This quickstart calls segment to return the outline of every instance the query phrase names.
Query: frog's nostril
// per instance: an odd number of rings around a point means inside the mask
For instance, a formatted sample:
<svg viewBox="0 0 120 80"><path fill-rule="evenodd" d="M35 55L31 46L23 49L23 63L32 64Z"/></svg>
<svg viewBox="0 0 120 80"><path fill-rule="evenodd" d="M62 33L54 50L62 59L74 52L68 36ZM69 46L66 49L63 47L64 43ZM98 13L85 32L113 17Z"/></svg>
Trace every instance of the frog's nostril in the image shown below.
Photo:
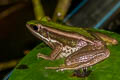
<svg viewBox="0 0 120 80"><path fill-rule="evenodd" d="M32 26L34 30L38 30L38 27L36 26Z"/></svg>

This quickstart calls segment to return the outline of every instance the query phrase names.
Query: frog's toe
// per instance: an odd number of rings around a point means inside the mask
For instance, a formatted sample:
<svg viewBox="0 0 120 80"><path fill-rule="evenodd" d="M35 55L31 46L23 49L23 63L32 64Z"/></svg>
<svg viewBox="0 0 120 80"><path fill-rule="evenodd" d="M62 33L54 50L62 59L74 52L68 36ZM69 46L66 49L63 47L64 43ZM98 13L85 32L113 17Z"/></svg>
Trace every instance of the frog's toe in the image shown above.
<svg viewBox="0 0 120 80"><path fill-rule="evenodd" d="M45 67L45 69L58 69L60 67Z"/></svg>
<svg viewBox="0 0 120 80"><path fill-rule="evenodd" d="M43 58L43 54L39 53L37 55L37 59L41 58L42 56Z"/></svg>
<svg viewBox="0 0 120 80"><path fill-rule="evenodd" d="M62 68L60 68L56 70L56 72L60 71L64 71L66 69Z"/></svg>
<svg viewBox="0 0 120 80"><path fill-rule="evenodd" d="M56 72L60 71L64 71L64 68L58 67L45 67L45 69L56 69Z"/></svg>
<svg viewBox="0 0 120 80"><path fill-rule="evenodd" d="M39 53L37 55L38 60L40 58L47 59L48 61L48 57L46 55Z"/></svg>

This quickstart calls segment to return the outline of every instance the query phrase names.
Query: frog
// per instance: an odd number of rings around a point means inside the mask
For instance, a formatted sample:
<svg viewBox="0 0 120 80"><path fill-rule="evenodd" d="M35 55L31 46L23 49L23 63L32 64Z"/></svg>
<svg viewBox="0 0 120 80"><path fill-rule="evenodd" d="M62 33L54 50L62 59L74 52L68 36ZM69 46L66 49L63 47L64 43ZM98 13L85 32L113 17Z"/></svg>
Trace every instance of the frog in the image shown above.
<svg viewBox="0 0 120 80"><path fill-rule="evenodd" d="M26 25L29 31L35 36L41 40L45 43L51 48L52 48L52 51L50 55L45 55L41 53L39 53L37 54L37 58L42 58L46 60L51 60L51 61L63 58L65 59L63 64L60 65L55 67L45 67L45 69L54 69L58 71L71 70L77 70L81 69L85 72L86 71L88 67L92 66L106 59L110 56L110 51L107 47L107 45L111 44L114 45L118 44L118 42L116 39L102 33L98 32L91 31L91 30L79 27L70 26L61 24L56 22L51 21L49 18L43 18L40 20L32 20L27 22Z"/></svg>

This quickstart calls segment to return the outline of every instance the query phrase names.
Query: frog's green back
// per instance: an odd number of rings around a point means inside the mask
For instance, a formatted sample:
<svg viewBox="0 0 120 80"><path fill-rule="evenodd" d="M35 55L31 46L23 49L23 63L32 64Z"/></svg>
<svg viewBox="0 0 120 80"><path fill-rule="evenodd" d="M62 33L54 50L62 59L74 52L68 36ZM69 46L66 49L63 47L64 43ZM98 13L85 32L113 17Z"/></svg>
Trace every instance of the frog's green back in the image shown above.
<svg viewBox="0 0 120 80"><path fill-rule="evenodd" d="M33 21L30 21L26 24L43 24L41 25L53 28L58 29L69 32L73 32L78 33L92 39L94 39L94 37L88 32L86 32L88 31L82 28L74 27L73 27L65 25L64 25L50 21L43 21L39 20L41 21L35 20L31 20Z"/></svg>

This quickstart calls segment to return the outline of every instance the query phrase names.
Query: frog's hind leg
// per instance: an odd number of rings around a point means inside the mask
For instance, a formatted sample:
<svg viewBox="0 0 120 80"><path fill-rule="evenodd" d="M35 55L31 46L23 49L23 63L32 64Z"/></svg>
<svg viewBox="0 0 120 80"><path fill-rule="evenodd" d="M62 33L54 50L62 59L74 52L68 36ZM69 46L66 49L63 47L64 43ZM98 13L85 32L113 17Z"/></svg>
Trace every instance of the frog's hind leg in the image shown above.
<svg viewBox="0 0 120 80"><path fill-rule="evenodd" d="M88 52L85 51L81 52L82 53L76 56L75 52L74 55L70 56L66 59L66 63L64 65L57 67L46 67L46 69L56 69L57 71L70 70L75 70L82 69L82 68L91 66L107 58L108 56L109 58L109 54L110 54L108 49L101 49L103 50L99 49L101 50L93 50L89 52L89 54L85 54L87 55L84 54ZM77 59L79 59L79 63L78 60L74 60ZM89 57L91 56L92 54L92 57ZM85 55L81 55L82 54L83 54ZM90 56L88 55L90 54Z"/></svg>

